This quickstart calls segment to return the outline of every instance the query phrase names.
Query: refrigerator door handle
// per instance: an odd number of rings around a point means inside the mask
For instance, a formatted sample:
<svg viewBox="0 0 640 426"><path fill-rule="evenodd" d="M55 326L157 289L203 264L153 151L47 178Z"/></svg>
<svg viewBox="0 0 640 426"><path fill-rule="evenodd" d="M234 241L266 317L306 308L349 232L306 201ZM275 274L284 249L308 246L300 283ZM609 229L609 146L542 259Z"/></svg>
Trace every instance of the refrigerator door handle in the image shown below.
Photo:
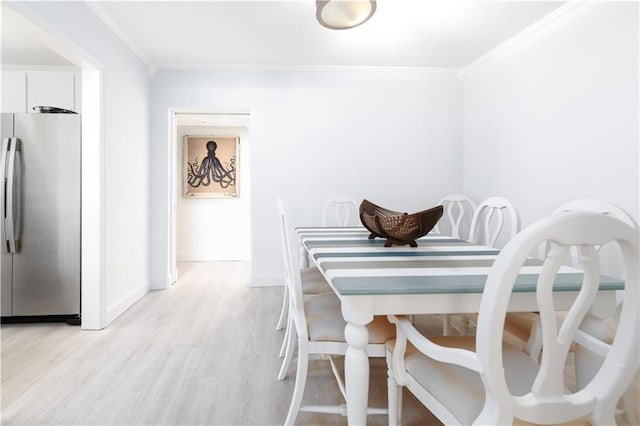
<svg viewBox="0 0 640 426"><path fill-rule="evenodd" d="M2 149L0 153L0 177L2 180L0 187L0 221L1 219L0 233L1 253L9 253L10 251L6 233L5 231L7 214L7 207L6 203L7 197L7 164L9 148L11 142L11 138L3 138L2 143Z"/></svg>
<svg viewBox="0 0 640 426"><path fill-rule="evenodd" d="M16 138L10 138L9 142L6 174L5 204L5 223L4 225L7 245L9 253L17 253L20 248L20 243L19 238L20 234L21 220L20 216L21 212L21 154L20 139Z"/></svg>

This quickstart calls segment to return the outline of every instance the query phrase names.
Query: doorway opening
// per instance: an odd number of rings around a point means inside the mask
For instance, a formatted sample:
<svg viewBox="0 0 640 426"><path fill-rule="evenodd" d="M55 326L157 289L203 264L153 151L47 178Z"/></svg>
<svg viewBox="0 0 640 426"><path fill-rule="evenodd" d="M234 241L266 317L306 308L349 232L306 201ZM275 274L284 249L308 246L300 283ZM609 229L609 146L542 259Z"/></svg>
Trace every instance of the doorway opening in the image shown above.
<svg viewBox="0 0 640 426"><path fill-rule="evenodd" d="M249 263L251 254L250 179L250 149L249 114L247 110L238 111L202 110L181 110L170 110L171 153L170 158L170 194L169 267L169 286L177 281L179 272L177 263L190 262L216 262L229 261ZM237 157L233 161L237 196L223 196L219 194L197 197L187 195L188 185L189 159L185 157L185 145L187 138L203 137L207 140L229 140L237 137L238 145ZM198 164L204 165L207 150L197 158ZM229 169L229 159L221 158L223 167ZM210 187L220 184L211 179L207 182Z"/></svg>

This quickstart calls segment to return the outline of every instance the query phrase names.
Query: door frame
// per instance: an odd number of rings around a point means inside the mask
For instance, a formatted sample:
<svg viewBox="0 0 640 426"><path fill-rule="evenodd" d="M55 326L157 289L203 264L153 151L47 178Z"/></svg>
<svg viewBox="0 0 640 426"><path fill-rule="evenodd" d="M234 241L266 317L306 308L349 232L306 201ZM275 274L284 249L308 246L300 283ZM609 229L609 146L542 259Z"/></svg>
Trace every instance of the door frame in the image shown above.
<svg viewBox="0 0 640 426"><path fill-rule="evenodd" d="M167 269L167 279L165 289L174 284L178 278L177 273L177 200L180 189L177 184L178 168L177 161L178 151L181 142L177 140L177 120L176 116L179 114L195 114L228 116L231 115L240 115L250 117L251 113L249 109L184 108L169 108L168 113L168 129L169 135L168 176L167 188L168 188L168 213L167 234L168 232L167 257L168 262ZM245 172L240 172L244 175L248 176L249 174ZM247 125L247 131L249 131L249 126Z"/></svg>

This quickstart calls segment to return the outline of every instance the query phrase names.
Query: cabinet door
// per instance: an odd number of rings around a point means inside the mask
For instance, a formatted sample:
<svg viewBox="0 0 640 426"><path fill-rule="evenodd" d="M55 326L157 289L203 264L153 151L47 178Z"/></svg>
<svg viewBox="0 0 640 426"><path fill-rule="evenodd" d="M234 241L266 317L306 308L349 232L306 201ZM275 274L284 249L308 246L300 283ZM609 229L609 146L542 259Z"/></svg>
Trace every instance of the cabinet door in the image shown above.
<svg viewBox="0 0 640 426"><path fill-rule="evenodd" d="M33 106L49 106L62 108L71 110L75 110L74 94L75 90L74 73L66 71L36 71L27 73L27 112L33 112Z"/></svg>
<svg viewBox="0 0 640 426"><path fill-rule="evenodd" d="M1 89L2 87L1 112L8 113L27 112L26 89L26 71L2 70Z"/></svg>

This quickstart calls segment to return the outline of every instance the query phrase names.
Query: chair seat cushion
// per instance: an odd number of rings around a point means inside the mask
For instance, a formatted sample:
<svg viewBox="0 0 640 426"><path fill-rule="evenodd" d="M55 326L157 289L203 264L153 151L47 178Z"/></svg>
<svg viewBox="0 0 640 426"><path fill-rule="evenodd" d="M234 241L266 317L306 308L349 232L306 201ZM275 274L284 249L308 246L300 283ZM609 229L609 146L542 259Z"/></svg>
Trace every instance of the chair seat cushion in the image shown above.
<svg viewBox="0 0 640 426"><path fill-rule="evenodd" d="M310 267L308 268L304 268L300 270L301 279L302 285L302 294L317 294L330 292L332 291L329 285L318 269L315 267Z"/></svg>
<svg viewBox="0 0 640 426"><path fill-rule="evenodd" d="M342 316L340 310L337 310L334 315L329 315L314 318L308 322L309 339L313 341L324 341L345 342L344 334L346 323ZM395 336L395 327L387 320L386 316L375 316L372 322L367 325L369 333L369 344L382 344Z"/></svg>
<svg viewBox="0 0 640 426"><path fill-rule="evenodd" d="M317 317L322 317L330 315L341 315L340 310L340 301L336 295L332 292L328 293L304 295L305 312L307 316L307 322Z"/></svg>
<svg viewBox="0 0 640 426"><path fill-rule="evenodd" d="M479 415L483 407L485 395L484 388L479 374L471 370L455 365L438 362L424 355L408 343L405 364L408 374L435 398L463 424L472 424L473 420ZM538 365L522 351L507 344L503 344L503 361L507 383L513 395L523 395L529 392L538 370ZM439 345L466 349L475 352L475 336L437 336L429 339ZM395 344L395 340L387 342L387 350L392 352Z"/></svg>

